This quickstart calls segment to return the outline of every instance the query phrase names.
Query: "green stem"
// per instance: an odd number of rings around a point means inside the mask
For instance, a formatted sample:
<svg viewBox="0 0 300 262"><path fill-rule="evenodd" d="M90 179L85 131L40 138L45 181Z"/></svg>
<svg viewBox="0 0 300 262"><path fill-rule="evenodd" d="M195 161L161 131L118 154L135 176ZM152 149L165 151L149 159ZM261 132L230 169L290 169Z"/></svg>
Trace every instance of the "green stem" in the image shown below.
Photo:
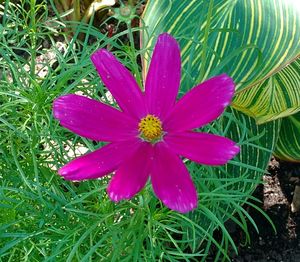
<svg viewBox="0 0 300 262"><path fill-rule="evenodd" d="M197 80L197 83L202 82L205 74L206 64L207 57L208 43L209 31L210 31L212 15L214 3L214 0L210 0L208 10L207 18L207 22L204 33L204 37L202 50L201 61L202 61L200 70L199 77Z"/></svg>
<svg viewBox="0 0 300 262"><path fill-rule="evenodd" d="M133 0L128 0L128 5L129 5L133 7L135 5L135 1Z"/></svg>
<svg viewBox="0 0 300 262"><path fill-rule="evenodd" d="M70 8L70 1L67 1L61 0L59 1L62 6L63 10L62 12L65 12L69 10Z"/></svg>
<svg viewBox="0 0 300 262"><path fill-rule="evenodd" d="M140 87L142 88L142 79L140 73L140 71L138 65L136 61L136 58L134 54L133 60L134 60L133 62L135 74L136 79ZM134 40L133 35L131 24L131 22L129 22L127 23L128 29L128 31L130 43L132 51L135 52Z"/></svg>
<svg viewBox="0 0 300 262"><path fill-rule="evenodd" d="M36 41L36 18L35 16L36 2L35 0L31 0L30 5L30 13L29 32L31 45L30 52L31 56L30 69L30 74L32 79L35 79L35 65L37 44Z"/></svg>
<svg viewBox="0 0 300 262"><path fill-rule="evenodd" d="M80 0L74 0L73 8L74 12L73 10L74 14L74 21L79 21L81 20L80 7Z"/></svg>
<svg viewBox="0 0 300 262"><path fill-rule="evenodd" d="M194 55L196 50L197 42L198 37L199 39L200 29L202 27L198 26L196 28L195 34L194 32L193 37L190 51L189 55L189 59L187 67L187 74L188 76L192 76L192 66ZM189 86L191 86L195 85L195 79L194 79L191 77L189 77ZM200 21L202 20L202 16L200 13L199 18L199 25L201 24Z"/></svg>

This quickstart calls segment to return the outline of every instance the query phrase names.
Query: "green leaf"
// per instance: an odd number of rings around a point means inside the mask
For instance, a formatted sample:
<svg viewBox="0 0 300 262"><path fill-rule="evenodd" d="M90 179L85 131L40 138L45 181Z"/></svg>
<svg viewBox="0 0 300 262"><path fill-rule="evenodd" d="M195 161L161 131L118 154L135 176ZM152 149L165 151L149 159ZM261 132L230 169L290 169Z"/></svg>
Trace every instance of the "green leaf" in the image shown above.
<svg viewBox="0 0 300 262"><path fill-rule="evenodd" d="M247 110L247 114L254 117L258 124L284 117L296 113L300 111L300 58L299 58L286 67L261 83L243 92L237 96L234 102L234 107L243 111Z"/></svg>
<svg viewBox="0 0 300 262"><path fill-rule="evenodd" d="M279 158L283 160L295 162L300 162L300 113L298 113L291 116L282 119L282 125L277 143L274 154Z"/></svg>
<svg viewBox="0 0 300 262"><path fill-rule="evenodd" d="M224 72L231 76L236 83L237 99L233 102L236 108L251 116L257 116L259 121L263 122L273 119L275 114L283 116L296 112L293 108L298 102L299 93L294 87L299 78L294 71L294 66L298 66L298 62L292 63L300 54L300 10L297 1L264 0L240 1L235 0L185 1L164 0L160 1L148 1L144 15L144 21L148 30L143 36L143 47L152 47L158 35L163 32L169 32L179 41L182 52L182 59L184 71L182 81L182 91L187 91L191 85L198 83L210 77ZM272 94L273 88L282 88L281 83L275 86L270 83L275 79L279 82L283 80L290 85L285 90L283 97L282 92L274 93L270 99L275 102L271 109L255 110L248 108L251 103L264 104L266 99L263 95L256 95L258 89L262 89L259 93L265 92ZM292 69L285 68L283 72L266 82L272 76L290 64ZM292 75L296 79L286 80L287 75ZM144 58L149 61L149 55ZM252 87L255 91L250 94Z"/></svg>
<svg viewBox="0 0 300 262"><path fill-rule="evenodd" d="M232 213L236 212L238 220L242 222L244 214L242 205L246 203L257 185L261 182L261 178L264 173L278 137L281 124L281 119L257 126L254 119L238 111L229 108L220 119L214 122L213 127L209 126L205 131L214 132L225 136L237 141L241 148L240 154L226 165L217 167L200 167L195 163L188 163L189 170L197 187L199 195L199 208L188 216L192 221L203 228L208 228L213 231L217 227L221 227L221 232L225 235L225 237L231 244L234 247L229 234L221 225L225 223L228 219L233 219ZM196 230L194 234L196 238L195 242L201 247L204 243L210 243L209 234L205 231ZM247 233L247 225L238 225ZM216 215L213 218L212 214Z"/></svg>
<svg viewBox="0 0 300 262"><path fill-rule="evenodd" d="M233 77L237 85L237 90L240 94L263 81L281 69L292 61L300 51L298 44L299 34L295 31L295 22L299 21L295 11L289 4L275 1L171 1L164 0L160 1L148 1L144 15L144 22L148 30L143 35L143 48L152 48L158 35L163 32L169 32L178 40L181 50L183 72L180 93L184 93L200 82L210 77L224 72ZM238 142L241 147L241 153L227 165L219 167L210 167L200 166L195 163L188 163L188 168L199 191L199 206L197 210L189 215L191 222L187 230L190 234L186 237L195 239L195 244L190 248L196 252L203 247L204 260L212 243L218 247L219 253L226 258L227 254L226 248L230 243L235 249L235 245L226 229L222 226L229 218L234 219L232 215L235 211L239 218L235 221L247 234L247 226L244 221L245 210L241 206L247 202L256 185L260 183L275 145L280 130L281 120L272 121L258 126L253 118L233 109L229 108L225 114L211 125L205 127L204 131L226 136ZM223 235L221 245L216 243L212 236L216 227L220 227ZM151 55L150 51L143 59L145 77ZM285 28L286 22L291 26ZM190 225L195 226L192 231Z"/></svg>

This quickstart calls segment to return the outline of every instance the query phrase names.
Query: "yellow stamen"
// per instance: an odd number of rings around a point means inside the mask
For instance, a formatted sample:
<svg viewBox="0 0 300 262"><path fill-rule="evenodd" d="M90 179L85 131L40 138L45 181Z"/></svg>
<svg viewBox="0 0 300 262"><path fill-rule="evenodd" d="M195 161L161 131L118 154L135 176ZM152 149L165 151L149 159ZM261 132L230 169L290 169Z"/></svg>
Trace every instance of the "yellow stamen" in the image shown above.
<svg viewBox="0 0 300 262"><path fill-rule="evenodd" d="M147 116L141 119L138 126L139 126L139 130L142 138L150 142L155 142L161 138L163 133L162 126L162 124L159 118L153 115L149 114Z"/></svg>

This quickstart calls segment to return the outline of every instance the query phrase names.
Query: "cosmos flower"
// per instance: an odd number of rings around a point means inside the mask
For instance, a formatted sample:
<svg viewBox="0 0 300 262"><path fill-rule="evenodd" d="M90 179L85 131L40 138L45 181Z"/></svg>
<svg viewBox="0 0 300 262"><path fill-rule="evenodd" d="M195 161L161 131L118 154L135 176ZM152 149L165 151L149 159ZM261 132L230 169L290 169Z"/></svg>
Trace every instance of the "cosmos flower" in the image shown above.
<svg viewBox="0 0 300 262"><path fill-rule="evenodd" d="M107 191L110 199L116 202L125 199L130 199L142 189L150 177L154 193L168 208L184 213L192 210L197 207L197 192L190 175L181 157L187 158L198 163L206 165L224 165L239 152L239 147L230 139L212 134L197 132L193 130L205 125L219 117L230 103L234 93L234 84L231 78L224 74L212 78L196 86L184 95L180 100L176 102L180 83L181 69L180 49L175 39L166 32L159 36L155 46L145 83L145 89L143 93L133 76L109 51L102 49L95 52L91 58L103 82L118 104L119 109L110 106L98 101L82 96L70 94L59 97L54 101L53 112L55 118L59 120L61 125L79 135L92 140L109 142L104 146L93 152L80 157L63 166L58 172L67 180L76 180L95 179L113 173Z"/></svg>

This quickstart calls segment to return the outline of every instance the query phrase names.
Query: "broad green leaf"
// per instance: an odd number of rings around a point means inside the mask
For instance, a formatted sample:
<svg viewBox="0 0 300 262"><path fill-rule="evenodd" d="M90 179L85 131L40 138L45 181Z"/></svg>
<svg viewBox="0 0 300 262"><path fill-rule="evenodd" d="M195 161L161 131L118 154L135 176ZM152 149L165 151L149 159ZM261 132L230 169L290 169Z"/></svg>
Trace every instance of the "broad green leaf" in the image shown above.
<svg viewBox="0 0 300 262"><path fill-rule="evenodd" d="M253 116L256 120L258 124L262 123L283 117L296 113L300 110L300 58L296 60L286 67L261 83L243 92L237 96L234 102L234 107L243 111L247 110L248 115Z"/></svg>
<svg viewBox="0 0 300 262"><path fill-rule="evenodd" d="M225 166L215 167L201 167L193 162L188 165L189 169L198 188L199 198L199 208L188 217L201 227L208 230L203 232L198 230L195 234L196 241L200 246L211 242L207 232L223 225L225 221L232 217L234 211L239 215L243 205L256 187L261 181L262 176L265 171L278 137L281 124L281 119L273 121L261 125L257 125L254 119L238 111L229 108L225 114L210 127L205 131L215 132L230 138L239 143L241 150L237 157ZM228 241L230 241L230 236L226 229L221 227L223 234L227 235ZM212 217L210 210L216 217Z"/></svg>
<svg viewBox="0 0 300 262"><path fill-rule="evenodd" d="M201 0L185 1L164 0L160 1L148 1L144 15L144 22L148 30L143 36L143 46L149 48L153 46L157 36L162 32L169 32L178 40L182 49L182 59L184 71L182 81L182 91L186 91L190 86L210 77L224 72L231 76L236 82L237 97L233 105L244 113L257 116L261 123L271 119L275 116L269 116L270 112L278 113L284 116L295 112L292 107L297 104L297 90L293 87L299 78L293 72L293 77L298 78L290 83L291 87L285 89L284 97L281 92L277 93L271 98L275 103L270 111L264 108L260 111L252 111L248 107L254 96L257 104L264 104L264 96L256 96L249 93L251 89L263 88L260 93L267 92L271 93L274 88L270 83L265 81L294 61L300 53L300 10L298 1L266 0L262 1L258 0L239 1L235 0L213 0L207 1ZM279 78L284 78L292 73L286 68ZM147 61L149 56L144 57Z"/></svg>
<svg viewBox="0 0 300 262"><path fill-rule="evenodd" d="M148 31L143 34L143 48L152 48L158 35L163 32L170 32L178 41L181 48L182 63L183 69L180 93L184 93L200 82L210 77L224 72L233 77L237 85L237 91L241 93L260 83L292 61L299 52L298 46L299 36L293 31L297 20L296 11L286 3L275 1L172 1L163 0L161 1L149 1L144 14L144 21ZM196 245L191 248L196 251L203 247L204 260L211 243L217 244L210 238L215 227L221 227L224 239L223 245L234 244L227 230L222 226L227 219L232 218L232 213L236 212L242 222L245 214L242 210L242 204L246 203L254 188L259 183L268 163L279 133L281 120L277 120L258 126L253 118L233 109L228 109L226 114L204 130L229 137L241 144L241 153L227 165L220 167L203 167L193 163L187 164L198 188L199 196L199 208L190 215L191 220L199 226L193 231L188 230L189 236L195 238ZM144 58L144 76L145 76L151 55L151 51ZM287 20L291 30L282 30ZM243 231L247 232L247 228L242 224Z"/></svg>
<svg viewBox="0 0 300 262"><path fill-rule="evenodd" d="M300 162L300 113L298 113L291 116L282 119L282 125L279 136L276 146L274 154L279 158L288 161L296 162Z"/></svg>

